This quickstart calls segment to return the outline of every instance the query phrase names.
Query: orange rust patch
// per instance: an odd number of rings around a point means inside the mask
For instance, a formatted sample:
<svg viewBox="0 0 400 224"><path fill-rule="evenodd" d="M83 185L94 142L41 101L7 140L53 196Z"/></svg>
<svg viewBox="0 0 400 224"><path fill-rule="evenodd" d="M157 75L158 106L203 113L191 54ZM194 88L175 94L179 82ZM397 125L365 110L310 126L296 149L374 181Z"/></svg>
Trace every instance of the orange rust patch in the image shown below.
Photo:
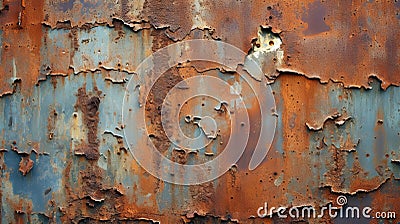
<svg viewBox="0 0 400 224"><path fill-rule="evenodd" d="M98 150L99 145L99 141L97 136L98 124L99 121L98 112L100 104L100 97L101 92L95 86L93 93L87 94L85 87L81 87L83 88L78 89L77 100L75 107L76 109L81 111L84 116L84 123L87 129L87 142L80 144L75 151L75 155L84 155L87 159L96 160L100 157Z"/></svg>
<svg viewBox="0 0 400 224"><path fill-rule="evenodd" d="M22 175L26 176L30 171L33 167L34 163L33 160L32 160L27 156L23 157L22 157L20 162L19 165L19 170L22 174Z"/></svg>

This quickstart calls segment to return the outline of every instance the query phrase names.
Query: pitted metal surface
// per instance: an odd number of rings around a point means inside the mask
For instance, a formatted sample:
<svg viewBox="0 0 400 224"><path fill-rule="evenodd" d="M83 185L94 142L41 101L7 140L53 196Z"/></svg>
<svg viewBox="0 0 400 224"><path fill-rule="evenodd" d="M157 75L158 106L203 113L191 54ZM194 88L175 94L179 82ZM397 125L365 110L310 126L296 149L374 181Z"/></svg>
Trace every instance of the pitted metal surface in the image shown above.
<svg viewBox="0 0 400 224"><path fill-rule="evenodd" d="M361 219L355 221L375 223L386 222L397 223L400 219L400 87L400 15L400 1L221 1L199 0L184 1L122 0L34 0L0 0L0 170L1 223L78 223L82 222L161 223L277 223L295 221L337 223L348 221L338 218L281 219L276 216L259 218L256 210L267 201L269 206L300 207L311 206L320 207L335 203L338 195L346 195L349 205L368 206L380 211L397 211L396 219ZM128 83L146 78L136 73L139 64L146 58L164 47L194 39L219 41L235 46L257 62L265 74L251 77L257 82L265 82L273 91L276 108L267 112L277 118L275 136L267 155L256 169L249 171L249 164L258 141L259 128L251 129L248 143L240 160L219 178L199 185L182 186L162 181L148 173L133 157L125 140L122 107ZM204 98L194 99L181 106L179 117L182 133L192 137L206 135L211 143L200 150L189 151L173 146L163 128L161 104L174 86L185 90L185 80L199 76L217 77L229 83L231 90L239 92L249 102L255 98L236 72L216 63L188 61L171 67L158 79L142 104L151 141L164 156L179 164L204 163L214 158L223 151L232 124L226 118L226 109L231 103ZM258 127L260 112L252 103L248 103L245 108L250 117L249 124ZM139 94L145 86L138 85L134 97L140 98ZM137 146L144 154L148 148L147 144ZM221 52L220 58L229 57Z"/></svg>

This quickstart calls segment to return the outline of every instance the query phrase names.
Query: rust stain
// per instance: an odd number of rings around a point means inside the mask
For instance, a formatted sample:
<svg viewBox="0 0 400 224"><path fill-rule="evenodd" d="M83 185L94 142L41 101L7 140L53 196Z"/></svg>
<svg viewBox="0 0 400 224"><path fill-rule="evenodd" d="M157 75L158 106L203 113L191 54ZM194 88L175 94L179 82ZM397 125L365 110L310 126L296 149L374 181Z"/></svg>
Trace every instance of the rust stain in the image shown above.
<svg viewBox="0 0 400 224"><path fill-rule="evenodd" d="M87 133L87 142L83 142L77 147L75 151L75 155L84 155L88 159L93 160L97 160L100 155L98 151L99 141L97 136L98 124L99 121L98 112L101 100L100 101L100 96L101 92L95 87L92 93L86 94L86 87L82 87L78 90L77 97L77 101L75 105L75 109L80 111L83 115L83 121L86 127Z"/></svg>
<svg viewBox="0 0 400 224"><path fill-rule="evenodd" d="M34 164L33 160L30 159L29 156L26 156L22 157L20 162L19 165L19 170L22 174L22 175L26 176L30 171L32 169Z"/></svg>
<svg viewBox="0 0 400 224"><path fill-rule="evenodd" d="M40 50L43 42L43 38L42 23L44 1L31 1L11 0L3 2L7 9L2 11L0 15L0 22L3 33L3 49L1 56L2 65L0 69L1 76L0 81L5 84L0 86L0 94L14 92L13 85L17 80L21 80L22 91L29 93L38 80L40 68L41 54Z"/></svg>
<svg viewBox="0 0 400 224"><path fill-rule="evenodd" d="M161 117L161 106L166 95L170 89L174 86L183 79L179 75L174 68L166 72L155 84L146 101L146 118L150 124L148 127L150 136L152 139L157 149L161 152L165 152L171 144L162 126Z"/></svg>

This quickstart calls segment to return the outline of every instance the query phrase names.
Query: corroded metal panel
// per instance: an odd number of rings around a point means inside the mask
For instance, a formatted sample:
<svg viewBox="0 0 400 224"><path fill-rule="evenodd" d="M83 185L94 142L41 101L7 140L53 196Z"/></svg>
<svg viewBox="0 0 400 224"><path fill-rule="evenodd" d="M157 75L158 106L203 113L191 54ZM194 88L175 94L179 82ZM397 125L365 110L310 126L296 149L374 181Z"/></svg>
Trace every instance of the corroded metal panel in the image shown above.
<svg viewBox="0 0 400 224"><path fill-rule="evenodd" d="M42 1L0 0L0 170L1 223L74 223L85 222L162 223L280 223L295 221L337 223L345 222L362 223L398 223L400 219L400 68L400 1L226 1L193 0L189 1L116 0L48 0ZM192 98L184 104L168 96L174 86L183 94L191 78L207 76L224 80L233 94L238 93L245 101L245 111L249 116L249 138L241 158L221 177L196 185L180 185L161 180L151 174L133 157L131 150L137 150L145 156L153 143L161 154L177 164L191 165L211 161L224 151L227 141L237 138L241 133L230 133L235 121L229 120L231 101L224 102L205 97ZM166 62L171 67L150 87L150 78L137 71L142 62L160 49L187 41L200 39L229 44L245 52L246 56L234 69L212 62L187 61L170 65L174 52L163 61L152 61L152 67ZM386 218L355 218L331 217L326 210L323 217L280 217L278 209L272 209L273 216L260 217L258 209L266 210L270 208L307 208L311 206L319 210L325 206L372 208L371 217L385 211ZM168 124L162 125L163 107L174 108L179 105L180 110L175 110L182 131L190 137L199 136L209 140L210 144L196 151L176 147L168 137ZM272 143L263 146L267 154L254 169L249 169L258 142L267 137L261 130L266 123L259 119L264 116L272 116L277 120ZM137 111L143 111L149 140L133 146L127 144L126 131L135 128ZM259 108L266 97L261 87L272 89L275 107L265 112ZM132 109L135 119L123 120L123 106L127 97L139 103ZM215 59L228 62L233 56L225 49L215 47ZM239 72L250 73L249 79L264 86L251 89ZM217 83L199 83L196 90L218 89ZM264 73L254 75L247 64L254 60ZM194 56L204 48L189 48L179 54ZM212 124L199 122L206 117L214 119L219 128L215 131ZM168 172L175 167L165 167L154 158L148 159ZM143 91L150 88L148 96L143 101ZM337 200L346 196L347 203ZM170 172L177 177L182 174Z"/></svg>

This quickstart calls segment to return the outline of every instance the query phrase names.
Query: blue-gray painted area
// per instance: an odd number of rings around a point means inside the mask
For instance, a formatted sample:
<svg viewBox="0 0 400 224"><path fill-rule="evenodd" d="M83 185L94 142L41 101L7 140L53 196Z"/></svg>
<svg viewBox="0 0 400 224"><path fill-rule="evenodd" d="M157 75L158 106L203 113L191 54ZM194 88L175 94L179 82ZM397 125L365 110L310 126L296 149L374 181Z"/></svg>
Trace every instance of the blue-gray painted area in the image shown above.
<svg viewBox="0 0 400 224"><path fill-rule="evenodd" d="M72 66L76 73L82 71L93 70L99 67L112 68L117 68L129 71L133 71L147 55L151 49L151 45L150 30L142 30L134 33L129 27L123 26L118 30L114 29L110 29L104 26L99 26L88 30L81 30L77 35L77 40L78 48L75 52L72 58ZM63 40L57 40L62 43L63 43Z"/></svg>
<svg viewBox="0 0 400 224"><path fill-rule="evenodd" d="M61 175L54 172L55 167L51 164L62 164L57 159L57 157L43 156L44 155L38 156L32 153L30 157L34 162L32 170L24 177L19 170L19 164L21 157L16 152L5 153L4 159L9 173L9 179L12 185L12 193L18 196L31 201L33 206L32 211L35 212L42 212L46 211L48 202L52 197L52 192L57 192L60 190L61 182ZM3 189L6 191L9 189Z"/></svg>
<svg viewBox="0 0 400 224"><path fill-rule="evenodd" d="M6 96L0 100L0 114L1 120L0 124L2 148L9 150L4 153L4 164L7 169L3 171L3 175L8 177L2 179L2 196L12 201L19 197L32 202L32 212L46 212L50 207L49 201L53 199L57 204L62 203L64 191L63 177L71 174L65 173L67 161L78 161L79 157L75 156L72 147L74 131L85 131L82 126L75 130L72 120L77 99L76 95L78 88L85 87L89 93L95 86L102 91L100 111L99 116L102 122L99 122L98 137L103 136L100 152L106 156L111 154L106 152L110 150L115 157L107 156L107 164L113 165L104 167L113 179L107 179L112 182L115 180L128 186L133 184L131 177L135 180L135 175L131 173L115 173L116 170L123 170L124 162L128 167L133 158L128 152L116 157L115 151L120 149L111 142L116 142L116 138L107 134L103 134L104 130L113 130L120 125L120 113L124 89L122 84L114 84L110 81L105 80L106 77L112 77L116 72L96 72L90 74L72 75L65 77L48 77L49 80L41 82L39 86L35 87L32 95L26 98L22 96L18 90L12 95ZM18 169L23 153L28 154L34 163L32 168L24 177ZM84 167L74 167L69 180L76 190L80 189L76 184L79 171ZM10 220L15 212L5 203L2 209L6 211L2 221ZM130 180L126 179L131 176Z"/></svg>
<svg viewBox="0 0 400 224"><path fill-rule="evenodd" d="M356 175L361 175L368 179L378 178L378 180L383 181L391 176L395 165L390 161L398 156L399 151L400 139L399 135L400 131L400 96L398 87L390 87L385 91L380 88L380 82L375 79L371 82L372 89L350 89L338 88L338 85L330 85L327 90L329 94L328 101L322 102L326 106L321 106L321 116L328 114L332 109L337 111L344 117L350 118L342 124L338 122L330 121L325 122L323 130L316 132L311 132L311 136L310 147L317 148L324 141L323 150L319 151L326 161L331 160L331 163L321 163L326 165L326 170L332 170L337 165L343 182L341 187L344 191L349 192L351 187L352 179L347 177ZM323 182L330 182L325 178L331 176L326 173L322 172L320 177ZM344 164L336 164L337 156L345 158ZM363 174L358 174L355 167L362 169ZM319 142L314 140L319 138Z"/></svg>

